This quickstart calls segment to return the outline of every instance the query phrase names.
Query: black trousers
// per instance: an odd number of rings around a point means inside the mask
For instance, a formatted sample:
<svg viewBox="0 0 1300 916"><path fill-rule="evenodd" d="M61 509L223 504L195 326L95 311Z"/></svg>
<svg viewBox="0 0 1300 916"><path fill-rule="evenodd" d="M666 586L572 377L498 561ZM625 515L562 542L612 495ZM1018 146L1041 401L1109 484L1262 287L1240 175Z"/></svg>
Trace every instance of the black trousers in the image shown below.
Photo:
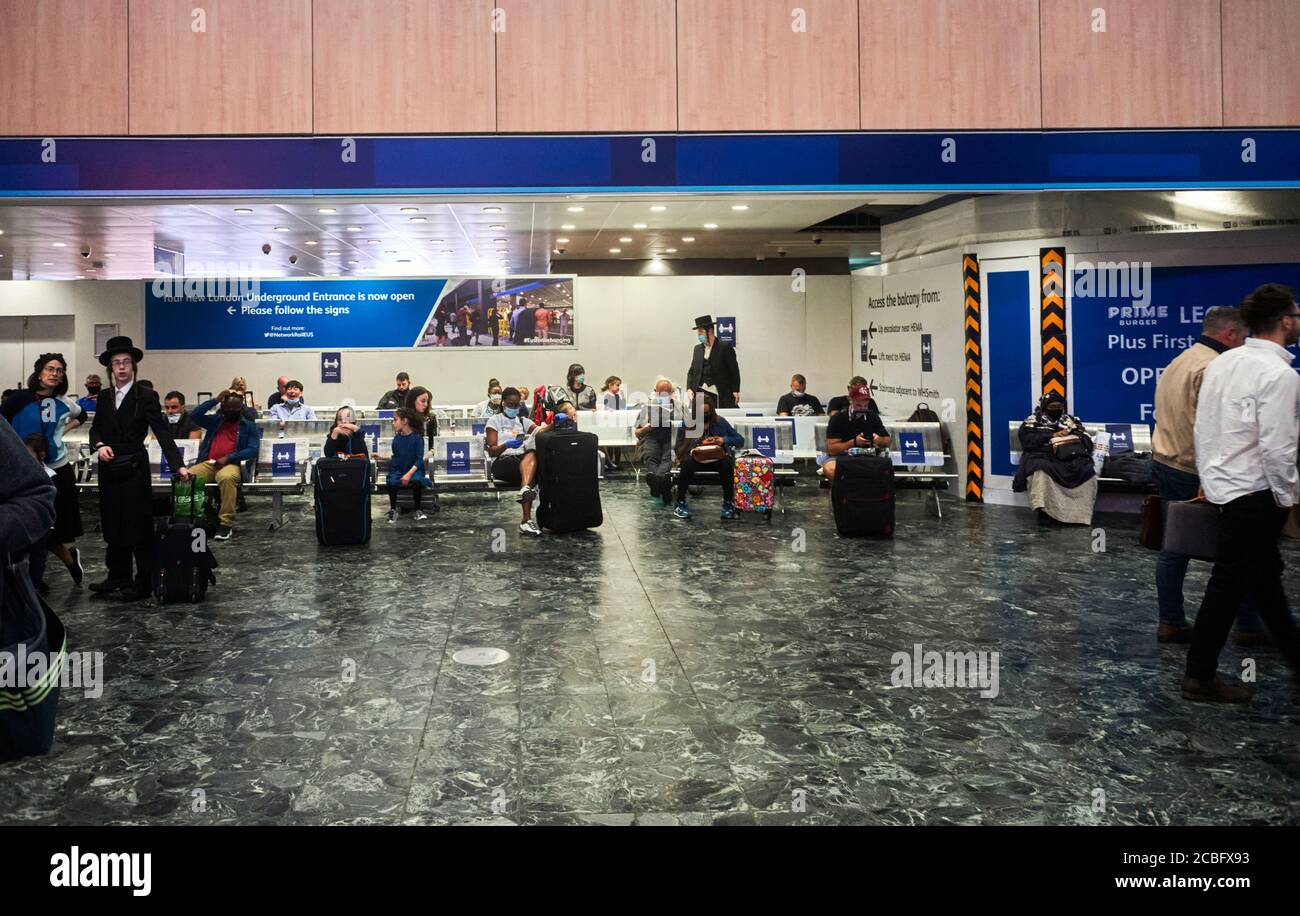
<svg viewBox="0 0 1300 916"><path fill-rule="evenodd" d="M99 481L101 526L106 546L106 563L109 579L120 582L133 582L139 586L150 586L154 567L154 542L151 509L151 484L147 456L137 455L133 471L116 474L106 473L101 467Z"/></svg>
<svg viewBox="0 0 1300 916"><path fill-rule="evenodd" d="M728 455L722 459L704 464L699 463L689 456L684 459L680 466L677 489L679 502L687 499L688 489L695 474L700 471L716 471L719 475L723 492L723 500L729 502L733 500L734 492L734 459Z"/></svg>
<svg viewBox="0 0 1300 916"><path fill-rule="evenodd" d="M1186 666L1187 676L1207 681L1215 675L1219 653L1226 641L1243 597L1253 594L1260 617L1275 637L1280 648L1295 672L1300 672L1300 636L1291 617L1281 578L1284 566L1277 543L1288 512L1276 505L1271 491L1265 490L1238 498L1221 507L1218 552L1197 618Z"/></svg>

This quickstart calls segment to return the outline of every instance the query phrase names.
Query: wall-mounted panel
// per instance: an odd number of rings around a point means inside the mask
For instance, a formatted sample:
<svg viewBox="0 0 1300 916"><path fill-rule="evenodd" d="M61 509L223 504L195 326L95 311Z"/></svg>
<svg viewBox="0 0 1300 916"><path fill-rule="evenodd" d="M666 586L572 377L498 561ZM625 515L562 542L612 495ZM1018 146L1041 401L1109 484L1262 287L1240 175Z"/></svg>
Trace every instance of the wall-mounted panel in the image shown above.
<svg viewBox="0 0 1300 916"><path fill-rule="evenodd" d="M1041 128L1038 0L860 0L861 125L864 130L999 129L1036 129Z"/></svg>
<svg viewBox="0 0 1300 916"><path fill-rule="evenodd" d="M1171 128L1222 125L1222 93L1219 0L1041 0L1042 114L1044 128Z"/></svg>
<svg viewBox="0 0 1300 916"><path fill-rule="evenodd" d="M1300 125L1300 80L1294 78L1295 56L1300 44L1300 3L1295 0L1222 0L1223 84L1224 126L1251 125L1290 126Z"/></svg>
<svg viewBox="0 0 1300 916"><path fill-rule="evenodd" d="M325 134L490 132L496 129L492 0L352 0L314 0L314 132ZM555 48L547 47L547 64L551 64Z"/></svg>
<svg viewBox="0 0 1300 916"><path fill-rule="evenodd" d="M498 129L505 132L673 131L677 126L676 51L676 0L499 0L498 7L504 11L504 29L496 34Z"/></svg>
<svg viewBox="0 0 1300 916"><path fill-rule="evenodd" d="M856 0L801 0L797 5L779 0L677 0L679 129L686 131L813 130L855 130L859 127L858 13Z"/></svg>
<svg viewBox="0 0 1300 916"><path fill-rule="evenodd" d="M312 132L312 0L179 0L130 0L130 132L137 135L299 133Z"/></svg>
<svg viewBox="0 0 1300 916"><path fill-rule="evenodd" d="M47 136L125 134L127 129L127 0L0 0L0 135L24 135Z"/></svg>

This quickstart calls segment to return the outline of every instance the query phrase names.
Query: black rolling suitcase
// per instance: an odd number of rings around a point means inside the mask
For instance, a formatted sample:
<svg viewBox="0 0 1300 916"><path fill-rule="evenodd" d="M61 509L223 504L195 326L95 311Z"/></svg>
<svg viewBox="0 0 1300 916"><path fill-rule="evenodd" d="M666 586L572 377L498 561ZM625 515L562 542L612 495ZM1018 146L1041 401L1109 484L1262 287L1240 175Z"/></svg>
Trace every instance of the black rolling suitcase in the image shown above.
<svg viewBox="0 0 1300 916"><path fill-rule="evenodd" d="M155 534L155 566L152 583L154 596L159 604L186 602L197 603L203 599L210 584L215 584L216 580L213 571L218 565L209 540L209 533L202 524L201 505L186 518L172 514L167 522L161 523ZM173 514L176 503L175 490L178 478L173 478L172 485Z"/></svg>
<svg viewBox="0 0 1300 916"><path fill-rule="evenodd" d="M598 527L604 522L599 493L597 435L585 432L549 430L536 436L538 463L538 499L536 507L538 524L556 533L562 533Z"/></svg>
<svg viewBox="0 0 1300 916"><path fill-rule="evenodd" d="M314 493L316 532L320 544L328 546L355 545L369 543L371 535L371 495L373 488L372 462L365 458L321 458L316 462L314 477Z"/></svg>
<svg viewBox="0 0 1300 916"><path fill-rule="evenodd" d="M838 457L831 489L831 497L837 532L843 536L893 537L895 525L895 487L893 465L888 455L866 455Z"/></svg>

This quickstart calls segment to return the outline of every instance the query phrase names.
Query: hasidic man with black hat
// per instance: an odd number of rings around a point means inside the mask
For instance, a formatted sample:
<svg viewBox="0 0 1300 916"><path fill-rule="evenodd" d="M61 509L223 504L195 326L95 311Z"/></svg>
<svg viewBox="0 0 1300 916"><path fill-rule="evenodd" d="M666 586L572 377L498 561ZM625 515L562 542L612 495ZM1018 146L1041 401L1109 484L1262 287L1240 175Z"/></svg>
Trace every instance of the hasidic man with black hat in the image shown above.
<svg viewBox="0 0 1300 916"><path fill-rule="evenodd" d="M162 412L158 396L152 385L136 379L137 367L144 355L127 336L112 337L98 361L109 370L109 384L100 391L89 439L98 456L98 477L102 533L107 544L106 555L107 579L89 586L94 593L136 602L149 596L154 566L150 468L144 438L152 430L171 469L183 480L190 476Z"/></svg>
<svg viewBox="0 0 1300 916"><path fill-rule="evenodd" d="M698 342L694 349L691 365L687 375L687 396L693 399L697 390L717 395L719 408L735 408L739 406L741 380L735 349L732 345L717 338L714 332L714 322L710 315L697 317L694 324Z"/></svg>

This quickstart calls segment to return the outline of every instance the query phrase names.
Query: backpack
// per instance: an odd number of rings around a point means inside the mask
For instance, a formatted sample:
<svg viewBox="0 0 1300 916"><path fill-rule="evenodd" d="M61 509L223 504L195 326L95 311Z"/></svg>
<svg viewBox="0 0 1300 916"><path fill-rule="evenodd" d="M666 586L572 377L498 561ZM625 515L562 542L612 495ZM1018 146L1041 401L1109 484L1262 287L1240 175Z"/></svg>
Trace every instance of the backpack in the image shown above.
<svg viewBox="0 0 1300 916"><path fill-rule="evenodd" d="M946 456L953 456L952 443L948 429L936 412L932 410L926 402L919 402L916 408L906 422L937 423L939 426L943 451Z"/></svg>
<svg viewBox="0 0 1300 916"><path fill-rule="evenodd" d="M550 423L553 418L555 404L550 395L549 389L544 385L538 385L533 394L533 409L531 419L536 424L541 425Z"/></svg>

